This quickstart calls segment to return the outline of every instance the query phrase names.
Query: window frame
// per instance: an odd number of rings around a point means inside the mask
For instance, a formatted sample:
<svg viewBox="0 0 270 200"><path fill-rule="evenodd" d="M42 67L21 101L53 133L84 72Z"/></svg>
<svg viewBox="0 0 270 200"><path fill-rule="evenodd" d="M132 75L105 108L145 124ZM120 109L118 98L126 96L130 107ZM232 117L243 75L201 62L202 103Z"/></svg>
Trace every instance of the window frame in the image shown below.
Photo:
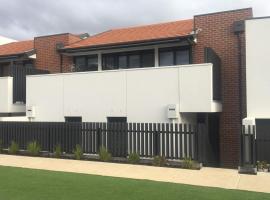
<svg viewBox="0 0 270 200"><path fill-rule="evenodd" d="M102 70L111 70L126 69L139 68L143 68L154 67L155 65L155 53L154 49L146 49L148 50L144 50L132 51L124 52L110 53L102 54ZM143 66L143 55L148 53L152 53L153 57L153 66ZM117 67L114 69L106 69L105 64L106 55L107 56L112 56L114 59L114 65ZM138 55L139 57L139 67L130 67L130 56L132 56L133 55ZM126 68L119 68L119 57L121 57L122 56L126 56L127 65Z"/></svg>
<svg viewBox="0 0 270 200"><path fill-rule="evenodd" d="M64 117L65 119L65 123L82 123L82 116L66 116Z"/></svg>
<svg viewBox="0 0 270 200"><path fill-rule="evenodd" d="M159 55L163 52L173 52L173 65L171 66L177 65L176 62L176 52L179 51L186 51L186 49L189 53L189 64L192 64L193 63L192 52L192 47L190 46L179 46L175 47L171 47L159 48L158 53L158 66L161 67L165 67L167 66L162 66L160 65L161 61L161 56Z"/></svg>
<svg viewBox="0 0 270 200"><path fill-rule="evenodd" d="M81 71L77 71L76 63L76 59L79 58L83 58L84 60L84 68L88 68L88 59L91 58L97 58L97 66L96 70L89 70L92 71L98 71L98 54L92 54L90 55L74 56L73 59L73 63L75 66L76 72L81 72L90 71L88 70Z"/></svg>

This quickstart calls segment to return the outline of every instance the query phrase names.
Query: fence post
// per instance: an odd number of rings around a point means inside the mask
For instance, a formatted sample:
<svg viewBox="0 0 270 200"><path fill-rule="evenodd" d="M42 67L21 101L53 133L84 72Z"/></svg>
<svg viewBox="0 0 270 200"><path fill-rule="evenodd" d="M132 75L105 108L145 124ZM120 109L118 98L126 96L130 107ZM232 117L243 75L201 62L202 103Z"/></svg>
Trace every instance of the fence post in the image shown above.
<svg viewBox="0 0 270 200"><path fill-rule="evenodd" d="M253 157L252 155L253 162L253 166L256 167L256 160L257 162L256 153L256 134L255 127L253 124L252 129L253 134L252 137L253 135L252 140L252 151Z"/></svg>
<svg viewBox="0 0 270 200"><path fill-rule="evenodd" d="M256 126L252 125L252 131L251 129L251 125L247 125L248 131L246 131L246 126L242 126L242 130L240 134L240 160L238 170L239 173L248 174L257 174L256 161L256 150L255 131L255 127ZM245 140L247 139L248 141Z"/></svg>
<svg viewBox="0 0 270 200"><path fill-rule="evenodd" d="M98 152L102 144L102 143L101 139L102 141L101 133L101 128L99 127L97 127L97 138L96 136L97 142L97 150Z"/></svg>
<svg viewBox="0 0 270 200"><path fill-rule="evenodd" d="M159 131L155 131L153 136L154 138L154 156L156 156L160 155L160 132Z"/></svg>
<svg viewBox="0 0 270 200"><path fill-rule="evenodd" d="M198 125L196 126L194 126L194 159L195 161L199 161L198 146Z"/></svg>

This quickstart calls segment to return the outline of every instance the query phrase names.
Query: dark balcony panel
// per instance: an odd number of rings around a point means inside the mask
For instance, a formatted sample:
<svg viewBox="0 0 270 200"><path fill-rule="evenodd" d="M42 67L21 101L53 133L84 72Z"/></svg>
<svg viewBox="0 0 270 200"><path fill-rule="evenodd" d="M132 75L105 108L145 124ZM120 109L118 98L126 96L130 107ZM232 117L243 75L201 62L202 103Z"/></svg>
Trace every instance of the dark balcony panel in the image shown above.
<svg viewBox="0 0 270 200"><path fill-rule="evenodd" d="M213 65L213 100L221 100L222 93L221 86L221 60L220 58L212 48L206 47L204 51L205 55L205 63L212 63Z"/></svg>
<svg viewBox="0 0 270 200"><path fill-rule="evenodd" d="M10 70L10 74L13 78L13 103L20 102L26 103L26 76L29 75L43 74L47 74L50 73L46 70L37 69L32 67L25 67L21 65L13 65Z"/></svg>

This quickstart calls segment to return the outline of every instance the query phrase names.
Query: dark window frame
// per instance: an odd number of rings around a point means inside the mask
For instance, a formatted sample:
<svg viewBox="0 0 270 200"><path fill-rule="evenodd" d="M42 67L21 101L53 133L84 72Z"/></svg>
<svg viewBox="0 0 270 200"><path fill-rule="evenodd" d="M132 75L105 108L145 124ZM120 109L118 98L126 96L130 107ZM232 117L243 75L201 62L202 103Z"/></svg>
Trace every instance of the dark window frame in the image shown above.
<svg viewBox="0 0 270 200"><path fill-rule="evenodd" d="M93 55L89 55L75 56L73 58L73 63L75 66L75 70L77 71L76 63L76 59L79 58L83 58L84 60L84 68L88 68L88 59L91 58L97 58L97 60L98 62L98 54L91 54ZM98 71L98 63L97 63L97 67L96 70L78 70L82 72L85 71Z"/></svg>
<svg viewBox="0 0 270 200"><path fill-rule="evenodd" d="M158 59L158 66L161 67L163 67L159 64L161 63L161 58L160 54L163 52L173 52L173 65L177 65L176 62L176 52L179 51L184 51L188 50L189 54L189 64L192 64L193 63L192 52L192 47L190 46L178 46L176 47L171 47L159 48L158 53L159 58Z"/></svg>
<svg viewBox="0 0 270 200"><path fill-rule="evenodd" d="M154 67L155 65L155 50L153 49L147 49L149 50L144 50L132 51L124 52L110 53L102 54L102 70L109 70L126 69L139 68L143 68ZM153 66L143 66L143 55L145 55L146 54L152 54L153 56ZM106 69L105 62L106 56L112 56L114 59L114 63L113 63L116 68L112 69ZM140 59L139 63L139 67L130 67L130 56L132 56L133 55L139 55L139 59ZM119 57L121 57L122 56L126 56L127 61L127 65L126 68L119 68Z"/></svg>
<svg viewBox="0 0 270 200"><path fill-rule="evenodd" d="M107 117L107 123L127 123L127 117L118 117L111 116Z"/></svg>
<svg viewBox="0 0 270 200"><path fill-rule="evenodd" d="M82 122L82 116L65 116L64 119L65 117L65 122L68 123L78 122Z"/></svg>

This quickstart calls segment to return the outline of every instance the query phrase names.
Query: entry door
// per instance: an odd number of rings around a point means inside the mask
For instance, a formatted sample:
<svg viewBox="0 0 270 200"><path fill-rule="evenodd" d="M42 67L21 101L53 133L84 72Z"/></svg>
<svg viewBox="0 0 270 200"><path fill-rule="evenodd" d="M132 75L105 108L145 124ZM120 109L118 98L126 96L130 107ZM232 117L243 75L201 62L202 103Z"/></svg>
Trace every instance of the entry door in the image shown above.
<svg viewBox="0 0 270 200"><path fill-rule="evenodd" d="M203 164L207 166L216 167L220 166L220 161L219 157L220 153L219 148L220 148L219 144L219 114L214 113L208 114L204 113L206 114L199 114L198 117L198 124L202 124L206 127L204 132L203 132L201 138L200 136L202 148L199 150L203 152L199 152L201 155Z"/></svg>

